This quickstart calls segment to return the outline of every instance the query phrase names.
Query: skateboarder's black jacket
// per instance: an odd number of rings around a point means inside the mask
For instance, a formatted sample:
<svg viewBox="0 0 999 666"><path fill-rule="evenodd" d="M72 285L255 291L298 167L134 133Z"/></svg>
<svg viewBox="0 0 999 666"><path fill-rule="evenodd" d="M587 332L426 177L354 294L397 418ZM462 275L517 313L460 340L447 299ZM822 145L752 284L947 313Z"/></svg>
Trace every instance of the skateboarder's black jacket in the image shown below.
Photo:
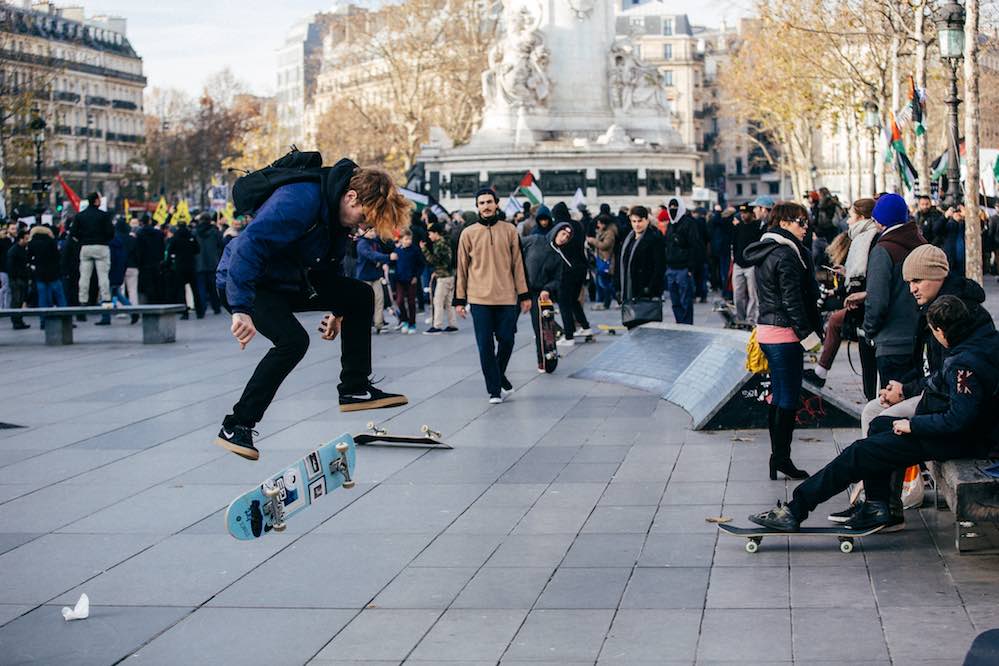
<svg viewBox="0 0 999 666"><path fill-rule="evenodd" d="M564 272L571 266L570 261L566 258L564 250L555 246L555 238L558 231L564 228L573 228L570 224L563 222L554 224L546 235L532 235L522 239L525 269L529 291L535 294L548 290L553 299L557 298L558 288Z"/></svg>
<svg viewBox="0 0 999 666"><path fill-rule="evenodd" d="M745 260L756 268L755 276L759 307L758 324L793 328L800 339L804 339L813 331L821 333L822 329L818 305L818 291L810 254L792 234L777 227L769 230L759 241L748 246L745 251Z"/></svg>
<svg viewBox="0 0 999 666"><path fill-rule="evenodd" d="M323 183L303 182L281 186L272 193L243 232L226 245L216 273L217 287L224 293L230 312L252 314L257 287L286 292L300 292L306 289L307 270L333 271L339 274L347 246L349 230L339 224L339 204L358 165L347 159L342 159L324 173Z"/></svg>

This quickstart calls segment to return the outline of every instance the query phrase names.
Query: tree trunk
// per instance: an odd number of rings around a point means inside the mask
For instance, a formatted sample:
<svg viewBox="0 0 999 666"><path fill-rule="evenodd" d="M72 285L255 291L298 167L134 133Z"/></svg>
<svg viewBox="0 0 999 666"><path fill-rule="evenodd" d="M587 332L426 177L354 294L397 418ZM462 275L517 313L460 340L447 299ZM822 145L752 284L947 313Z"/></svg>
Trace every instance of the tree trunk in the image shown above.
<svg viewBox="0 0 999 666"><path fill-rule="evenodd" d="M979 138L980 112L978 46L979 24L979 0L966 0L965 49L965 134L967 170L965 192L965 252L966 276L983 285L982 236L982 228L979 219L980 167Z"/></svg>
<svg viewBox="0 0 999 666"><path fill-rule="evenodd" d="M917 90L926 88L927 46L925 40L926 0L921 0L914 9L915 15L915 38L916 42L915 55L915 71L914 80ZM928 135L924 133L915 137L915 165L919 180L919 194L929 194L930 188L930 178L928 140Z"/></svg>

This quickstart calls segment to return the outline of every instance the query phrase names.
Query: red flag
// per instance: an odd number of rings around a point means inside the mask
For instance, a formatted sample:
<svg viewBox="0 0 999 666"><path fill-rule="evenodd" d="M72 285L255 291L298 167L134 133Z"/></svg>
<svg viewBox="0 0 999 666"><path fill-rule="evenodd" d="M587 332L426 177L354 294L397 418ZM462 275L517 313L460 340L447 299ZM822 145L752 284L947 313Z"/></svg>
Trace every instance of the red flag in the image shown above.
<svg viewBox="0 0 999 666"><path fill-rule="evenodd" d="M81 199L63 179L60 174L56 174L55 178L59 183L70 202L76 212L80 212L80 205Z"/></svg>

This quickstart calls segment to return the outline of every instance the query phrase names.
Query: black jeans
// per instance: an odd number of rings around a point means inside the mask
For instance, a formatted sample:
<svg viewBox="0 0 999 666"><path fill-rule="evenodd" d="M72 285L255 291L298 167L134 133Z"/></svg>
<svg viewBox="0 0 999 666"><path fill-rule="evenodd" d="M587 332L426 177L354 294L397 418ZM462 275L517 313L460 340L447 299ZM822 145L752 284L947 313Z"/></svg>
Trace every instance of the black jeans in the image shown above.
<svg viewBox="0 0 999 666"><path fill-rule="evenodd" d="M577 320L582 328L591 328L579 298L580 292L585 281L585 273L581 276L567 272L563 277L559 289L559 307L563 323L564 335L567 340L573 340L575 327Z"/></svg>
<svg viewBox="0 0 999 666"><path fill-rule="evenodd" d="M890 482L892 473L927 460L946 460L974 455L974 447L959 442L957 437L950 441L925 439L909 435L895 435L891 428L892 418L875 419L871 429L881 431L855 442L845 449L830 463L796 487L788 507L799 520L804 520L816 507L844 490L852 483L863 481L866 499L888 503L891 495Z"/></svg>
<svg viewBox="0 0 999 666"><path fill-rule="evenodd" d="M542 333L540 323L540 315L539 296L540 292L530 291L531 301L530 317L535 338L535 343L537 362L539 368L544 368L544 357L542 347Z"/></svg>
<svg viewBox="0 0 999 666"><path fill-rule="evenodd" d="M309 346L309 335L295 316L295 312L328 311L343 317L340 335L342 348L340 382L338 389L340 394L362 391L368 386L371 369L371 329L374 307L374 296L371 286L361 281L333 274L310 274L317 296L309 300L304 293L281 292L257 288L253 321L258 333L270 340L274 345L260 361L227 420L251 427L260 421L282 383L304 356ZM223 293L223 305L230 310Z"/></svg>
<svg viewBox="0 0 999 666"><path fill-rule="evenodd" d="M196 275L197 285L197 290L194 292L200 296L200 305L196 305L196 313L199 318L204 317L208 305L210 304L214 313L219 314L221 307L219 297L215 282L215 271L198 271Z"/></svg>
<svg viewBox="0 0 999 666"><path fill-rule="evenodd" d="M481 368L490 397L499 397L501 393L501 384L513 351L519 307L515 305L483 305L471 304L470 308L479 355Z"/></svg>
<svg viewBox="0 0 999 666"><path fill-rule="evenodd" d="M886 387L889 381L900 381L915 368L915 363L914 358L912 354L906 355L894 355L876 356L876 363L879 377L878 379L880 388Z"/></svg>

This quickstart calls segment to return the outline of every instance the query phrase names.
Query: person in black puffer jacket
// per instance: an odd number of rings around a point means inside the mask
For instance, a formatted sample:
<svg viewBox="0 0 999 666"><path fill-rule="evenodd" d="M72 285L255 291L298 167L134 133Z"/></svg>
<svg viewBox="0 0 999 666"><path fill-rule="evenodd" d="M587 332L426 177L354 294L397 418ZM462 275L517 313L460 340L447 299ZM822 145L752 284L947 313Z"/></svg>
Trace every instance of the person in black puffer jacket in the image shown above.
<svg viewBox="0 0 999 666"><path fill-rule="evenodd" d="M703 263L703 253L704 239L699 231L697 221L687 212L683 200L678 198L671 198L667 204L669 220L665 235L666 285L669 293L676 324L693 324L693 303L696 289L695 276L699 268Z"/></svg>
<svg viewBox="0 0 999 666"><path fill-rule="evenodd" d="M758 242L747 247L744 254L747 262L754 266L759 304L757 338L770 366L772 394L769 417L769 427L771 443L770 478L776 480L778 471L793 479L807 478L808 474L795 466L789 457L802 383L804 352L801 342L812 333L821 333L822 328L818 305L818 288L810 254L802 243L808 228L808 210L796 203L780 202L771 211L769 229Z"/></svg>
<svg viewBox="0 0 999 666"><path fill-rule="evenodd" d="M8 250L6 256L6 271L9 277L11 297L11 309L21 309L28 299L30 282L32 275L28 255L26 248L29 239L27 231L19 230L14 235L14 243ZM22 316L15 316L11 318L14 330L21 330L30 328L29 324L25 323Z"/></svg>
<svg viewBox="0 0 999 666"><path fill-rule="evenodd" d="M559 343L565 345L573 345L577 321L582 330L578 333L583 336L593 335L580 298L580 293L586 280L587 270L587 263L585 251L585 233L581 224L572 219L568 208L564 202L559 202L552 208L553 228L561 224L569 224L573 233L565 248L563 254L570 264L563 273L559 291L559 308L561 313L565 338Z"/></svg>
<svg viewBox="0 0 999 666"><path fill-rule="evenodd" d="M146 302L152 304L160 304L165 302L162 274L162 267L165 251L165 241L163 232L152 224L151 219L147 213L141 220L141 225L136 234L137 252L139 263L139 291L144 297Z"/></svg>
<svg viewBox="0 0 999 666"><path fill-rule="evenodd" d="M60 253L53 233L47 226L37 225L31 229L27 247L28 259L31 265L38 299L38 307L65 307L67 303L60 276ZM46 320L42 318L40 326L44 329Z"/></svg>
<svg viewBox="0 0 999 666"><path fill-rule="evenodd" d="M573 232L572 225L565 222L553 223L547 235L532 234L521 239L528 288L531 296L531 319L535 334L536 353L539 372L545 372L544 361L541 342L539 299L557 300L565 271L572 267L566 256L566 249L571 240Z"/></svg>
<svg viewBox="0 0 999 666"><path fill-rule="evenodd" d="M167 261L172 274L172 286L173 302L182 304L186 303L185 287L190 286L192 290L196 312L204 312L204 307L197 286L195 275L196 258L199 252L199 245L186 224L179 224L166 245L166 251ZM186 310L180 319L188 319L189 315Z"/></svg>
<svg viewBox="0 0 999 666"><path fill-rule="evenodd" d="M204 213L199 215L195 235L199 248L195 263L197 289L200 299L200 308L196 313L199 319L204 317L209 302L215 315L221 314L221 304L215 282L215 272L222 255L224 244L222 234L215 224L214 214Z"/></svg>

